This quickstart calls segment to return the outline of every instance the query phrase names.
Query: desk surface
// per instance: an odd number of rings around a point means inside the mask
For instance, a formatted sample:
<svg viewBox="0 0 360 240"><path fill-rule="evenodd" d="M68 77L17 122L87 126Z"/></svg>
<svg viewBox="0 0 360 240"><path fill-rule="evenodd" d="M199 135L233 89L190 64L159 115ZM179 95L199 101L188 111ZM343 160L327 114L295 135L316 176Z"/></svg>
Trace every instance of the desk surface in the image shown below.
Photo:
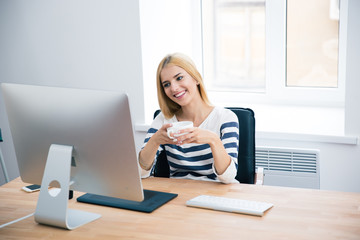
<svg viewBox="0 0 360 240"><path fill-rule="evenodd" d="M72 231L55 228L37 224L32 217L26 219L0 229L0 239L7 239L114 239L238 239L360 239L360 193L351 193L255 185L237 184L226 185L219 183L189 180L179 180L159 178L143 179L143 188L161 191L179 193L178 197L150 214L75 202L76 198L82 194L75 192L74 197L69 203L70 208L103 214L101 218ZM185 204L187 200L201 194L215 195L270 202L275 205L262 217L252 216L186 207ZM27 193L19 189L25 184L18 178L0 187L0 225L33 213L35 209L38 193Z"/></svg>

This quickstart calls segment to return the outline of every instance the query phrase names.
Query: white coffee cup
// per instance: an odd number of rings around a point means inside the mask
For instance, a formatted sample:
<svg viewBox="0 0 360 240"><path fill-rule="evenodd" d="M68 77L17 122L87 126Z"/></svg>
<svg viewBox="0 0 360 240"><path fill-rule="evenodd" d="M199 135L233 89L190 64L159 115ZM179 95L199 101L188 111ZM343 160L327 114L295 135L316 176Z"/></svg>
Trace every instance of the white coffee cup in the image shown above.
<svg viewBox="0 0 360 240"><path fill-rule="evenodd" d="M171 124L174 125L168 128L167 129L167 134L170 139L174 139L175 138L170 135L172 133L177 135L173 135L176 137L186 134L188 133L175 134L182 129L192 128L193 126L193 122L189 121L181 121L179 122L175 122Z"/></svg>

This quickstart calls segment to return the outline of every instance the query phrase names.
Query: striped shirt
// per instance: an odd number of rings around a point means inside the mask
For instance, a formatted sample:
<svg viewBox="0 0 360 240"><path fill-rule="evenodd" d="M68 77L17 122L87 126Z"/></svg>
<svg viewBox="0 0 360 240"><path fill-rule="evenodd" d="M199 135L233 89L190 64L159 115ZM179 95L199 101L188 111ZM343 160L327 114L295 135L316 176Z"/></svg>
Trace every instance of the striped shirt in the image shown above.
<svg viewBox="0 0 360 240"><path fill-rule="evenodd" d="M236 175L237 169L238 146L239 136L239 125L237 116L230 110L220 107L214 107L214 108L207 118L202 122L199 128L206 129L216 133L221 140L228 154L231 158L231 163L224 173L220 175L217 174L214 168L214 161L211 149L209 144L186 144L179 146L171 144L160 145L156 155L157 157L161 151L166 151L166 153L170 168L170 177L175 178L200 179L202 180L219 181L225 183L233 182ZM166 119L161 112L154 120L148 131L142 148L145 146L153 134L159 130L163 124L177 122L176 115L170 119ZM148 171L142 170L142 177L147 177L151 175L152 170Z"/></svg>

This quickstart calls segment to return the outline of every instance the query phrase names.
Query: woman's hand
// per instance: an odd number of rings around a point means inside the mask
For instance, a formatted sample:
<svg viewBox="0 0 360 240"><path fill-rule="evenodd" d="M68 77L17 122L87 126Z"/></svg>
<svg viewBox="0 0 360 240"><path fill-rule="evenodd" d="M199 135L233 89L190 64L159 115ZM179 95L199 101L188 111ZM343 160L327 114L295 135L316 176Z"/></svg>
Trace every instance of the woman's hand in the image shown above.
<svg viewBox="0 0 360 240"><path fill-rule="evenodd" d="M139 156L139 163L141 167L145 170L150 170L150 169L153 164L154 158L155 160L156 153L160 145L165 144L174 144L173 140L168 137L167 132L167 128L171 127L173 125L171 124L164 124L157 132L152 135L148 142L142 150L140 151Z"/></svg>
<svg viewBox="0 0 360 240"><path fill-rule="evenodd" d="M177 145L181 145L191 143L204 144L208 144L212 145L212 142L219 138L214 132L196 127L192 127L194 128L190 128L181 130L175 134L174 135L174 141ZM182 134L185 133L184 135L178 136L178 135Z"/></svg>
<svg viewBox="0 0 360 240"><path fill-rule="evenodd" d="M167 129L170 127L172 127L172 125L170 122L169 124L165 124L150 138L154 141L159 145L168 144L174 144L176 143L175 136L174 139L169 138L168 134L167 133ZM173 138L173 134L171 134L172 136Z"/></svg>

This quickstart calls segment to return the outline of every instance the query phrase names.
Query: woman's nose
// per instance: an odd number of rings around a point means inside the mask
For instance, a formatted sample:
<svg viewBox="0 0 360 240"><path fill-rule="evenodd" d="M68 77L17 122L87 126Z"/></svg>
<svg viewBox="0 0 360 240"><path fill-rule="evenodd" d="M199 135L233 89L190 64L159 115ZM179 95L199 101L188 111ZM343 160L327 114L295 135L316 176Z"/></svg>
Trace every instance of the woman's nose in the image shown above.
<svg viewBox="0 0 360 240"><path fill-rule="evenodd" d="M171 91L173 91L173 92L177 90L179 85L177 84L179 83L173 82L171 85Z"/></svg>

